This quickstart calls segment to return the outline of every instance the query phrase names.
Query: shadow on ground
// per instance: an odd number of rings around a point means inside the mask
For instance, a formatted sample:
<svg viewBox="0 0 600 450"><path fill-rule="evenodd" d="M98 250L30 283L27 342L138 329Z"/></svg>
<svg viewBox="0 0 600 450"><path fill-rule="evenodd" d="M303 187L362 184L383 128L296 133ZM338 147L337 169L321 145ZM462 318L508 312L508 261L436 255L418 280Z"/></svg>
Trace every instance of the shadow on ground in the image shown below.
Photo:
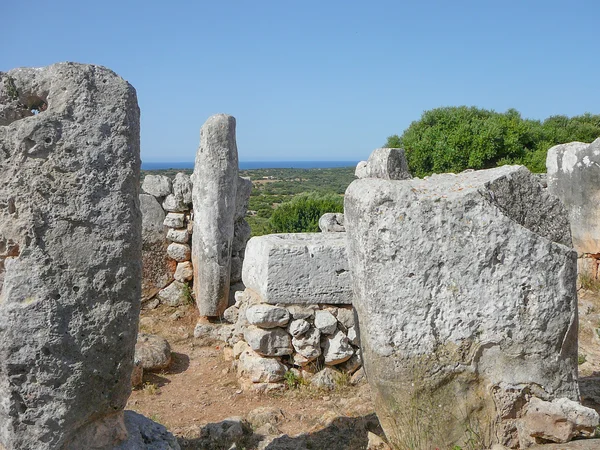
<svg viewBox="0 0 600 450"><path fill-rule="evenodd" d="M235 443L237 448L271 450L364 450L368 443L368 431L383 437L383 432L376 415L373 413L368 415L359 417L339 417L334 419L323 429L310 433L306 433L293 437L287 435L271 436L262 436L250 433L238 438L229 438L225 436L217 441L206 438L200 438L190 439L180 438L179 442L183 450L225 450L229 448Z"/></svg>

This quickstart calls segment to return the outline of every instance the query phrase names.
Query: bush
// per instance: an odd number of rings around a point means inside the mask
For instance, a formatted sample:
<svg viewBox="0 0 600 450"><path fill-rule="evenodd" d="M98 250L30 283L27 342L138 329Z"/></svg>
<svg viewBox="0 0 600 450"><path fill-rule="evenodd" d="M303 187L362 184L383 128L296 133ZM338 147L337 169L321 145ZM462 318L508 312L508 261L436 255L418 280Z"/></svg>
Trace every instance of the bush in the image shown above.
<svg viewBox="0 0 600 450"><path fill-rule="evenodd" d="M270 219L270 225L273 233L298 232L319 232L318 223L319 218L324 214L330 212L343 212L343 197L333 194L328 194L308 193L295 196L292 200L284 203L274 210Z"/></svg>
<svg viewBox="0 0 600 450"><path fill-rule="evenodd" d="M590 142L600 136L600 115L587 114L570 118L563 116L554 116L542 121L522 119L518 111L511 109L504 113L472 107L461 106L438 108L424 112L420 120L413 122L401 136L395 135L388 137L386 147L405 149L409 167L413 175L420 177L433 173L460 172L466 169L483 169L505 164L524 164L533 172L545 172L545 160L548 149L554 145L573 141Z"/></svg>

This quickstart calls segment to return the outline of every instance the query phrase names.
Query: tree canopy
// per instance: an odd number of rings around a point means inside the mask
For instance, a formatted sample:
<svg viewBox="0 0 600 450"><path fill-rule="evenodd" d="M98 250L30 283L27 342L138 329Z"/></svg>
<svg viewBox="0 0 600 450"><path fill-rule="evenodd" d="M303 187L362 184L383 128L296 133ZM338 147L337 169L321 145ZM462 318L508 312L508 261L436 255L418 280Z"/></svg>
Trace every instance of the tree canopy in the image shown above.
<svg viewBox="0 0 600 450"><path fill-rule="evenodd" d="M335 194L319 194L314 192L297 195L291 201L283 203L277 208L273 212L270 219L270 224L271 232L277 233L288 232L319 232L318 222L320 217L324 214L330 212L343 212L343 197Z"/></svg>
<svg viewBox="0 0 600 450"><path fill-rule="evenodd" d="M395 135L388 137L385 146L391 148L404 148L412 175L421 177L432 173L459 172L468 169L483 169L505 164L523 164L533 172L545 172L545 160L548 149L555 145L574 141L591 142L600 136L600 115L586 114L569 118L565 116L552 116L543 121L523 119L518 111L511 109L503 113L472 107L461 106L457 107L443 107L425 111L419 120L412 123L401 136Z"/></svg>

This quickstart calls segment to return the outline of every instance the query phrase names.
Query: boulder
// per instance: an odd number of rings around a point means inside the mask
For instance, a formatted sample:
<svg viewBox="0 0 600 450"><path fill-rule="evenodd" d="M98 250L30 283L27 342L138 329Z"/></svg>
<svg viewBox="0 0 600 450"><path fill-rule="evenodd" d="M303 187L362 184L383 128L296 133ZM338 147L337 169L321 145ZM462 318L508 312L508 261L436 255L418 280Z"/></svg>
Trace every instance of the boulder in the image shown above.
<svg viewBox="0 0 600 450"><path fill-rule="evenodd" d="M344 221L344 217L343 213L325 213L319 220L318 224L321 232L345 232Z"/></svg>
<svg viewBox="0 0 600 450"><path fill-rule="evenodd" d="M257 353L248 347L240 354L237 366L237 371L238 377L246 378L255 383L274 383L283 380L287 369L285 365L280 362L277 358L271 358L265 357Z"/></svg>
<svg viewBox="0 0 600 450"><path fill-rule="evenodd" d="M164 426L149 419L133 411L124 411L124 422L128 437L125 441L111 450L138 450L142 449L163 450L181 450L176 438Z"/></svg>
<svg viewBox="0 0 600 450"><path fill-rule="evenodd" d="M387 436L401 446L415 437L415 418L424 429L441 430L428 437L427 446L445 448L463 446L469 438L464 431L477 425L483 436L494 436L492 443L518 445L515 420L531 392L549 400L561 397L578 400L577 373L577 335L576 252L572 250L567 213L558 199L547 193L523 166L505 166L494 169L400 181L366 179L353 181L345 193L345 214L349 255L365 370L375 394L375 407Z"/></svg>
<svg viewBox="0 0 600 450"><path fill-rule="evenodd" d="M154 196L147 194L140 194L139 197L142 216L142 299L149 299L155 295L157 291L169 284L173 279L175 264L166 254L167 243L165 239L165 228L163 224L165 217L164 211Z"/></svg>
<svg viewBox="0 0 600 450"><path fill-rule="evenodd" d="M525 414L518 424L519 436L522 447L537 443L544 443L548 442L565 443L576 437L586 438L593 437L599 422L599 414L594 410L583 406L578 403L566 398L556 399L550 402L534 397L529 400L525 410Z"/></svg>
<svg viewBox="0 0 600 450"><path fill-rule="evenodd" d="M126 437L122 412L131 391L131 377L141 296L142 220L140 205L139 109L134 88L113 72L101 66L61 63L42 68L21 68L0 74L0 188L0 366L0 448L21 449L93 448L86 437L95 436L93 446L111 445Z"/></svg>
<svg viewBox="0 0 600 450"><path fill-rule="evenodd" d="M171 307L175 307L183 305L189 303L191 299L190 296L191 294L190 289L187 284L179 281L174 281L165 288L158 292L157 296L161 303Z"/></svg>
<svg viewBox="0 0 600 450"><path fill-rule="evenodd" d="M189 281L193 279L193 269L192 265L190 261L185 261L177 264L176 271L175 269L174 279L180 282L184 282Z"/></svg>
<svg viewBox="0 0 600 450"><path fill-rule="evenodd" d="M167 246L167 255L174 260L178 262L184 262L190 260L191 252L190 246L186 244L182 244L173 242Z"/></svg>
<svg viewBox="0 0 600 450"><path fill-rule="evenodd" d="M310 323L303 319L295 319L290 322L287 329L288 333L294 337L300 336L306 332L310 329Z"/></svg>
<svg viewBox="0 0 600 450"><path fill-rule="evenodd" d="M185 215L182 213L168 213L165 218L163 225L167 227L174 228L183 228L185 225Z"/></svg>
<svg viewBox="0 0 600 450"><path fill-rule="evenodd" d="M169 194L162 202L162 206L165 211L172 212L184 212L188 210L188 205L184 203L181 199L173 194Z"/></svg>
<svg viewBox="0 0 600 450"><path fill-rule="evenodd" d="M332 368L326 367L315 374L310 380L311 384L322 389L333 390L335 389L337 382L340 378L341 374L340 372Z"/></svg>
<svg viewBox="0 0 600 450"><path fill-rule="evenodd" d="M554 146L548 150L546 162L548 190L559 198L565 206L568 212L574 248L581 254L600 254L600 138L589 144L575 142Z"/></svg>
<svg viewBox="0 0 600 450"><path fill-rule="evenodd" d="M349 329L355 326L355 317L354 308L350 306L346 307L342 307L338 308L335 315L337 320L345 329Z"/></svg>
<svg viewBox="0 0 600 450"><path fill-rule="evenodd" d="M321 334L330 335L336 332L337 326L337 320L329 311L325 310L315 310L314 324L315 328L319 329Z"/></svg>
<svg viewBox="0 0 600 450"><path fill-rule="evenodd" d="M348 338L342 331L338 330L331 336L324 337L323 354L326 365L336 365L344 362L350 359L354 355L354 350L350 344Z"/></svg>
<svg viewBox="0 0 600 450"><path fill-rule="evenodd" d="M266 329L277 327L284 327L289 321L289 312L284 308L276 306L263 304L257 304L248 307L246 311L246 318L250 324Z"/></svg>
<svg viewBox="0 0 600 450"><path fill-rule="evenodd" d="M304 359L298 361L305 363L299 365L304 365L309 362L313 361L321 355L321 351L320 340L321 334L319 330L315 328L312 328L303 334L292 338L292 345L297 354L302 356Z"/></svg>
<svg viewBox="0 0 600 450"><path fill-rule="evenodd" d="M135 348L135 358L141 361L144 370L151 371L161 370L167 368L171 362L171 349L168 341L160 336L144 333L139 333Z"/></svg>
<svg viewBox="0 0 600 450"><path fill-rule="evenodd" d="M346 252L346 241L344 233L293 233L291 234L274 234L250 238L246 248L242 277L245 286L257 292L265 303L298 304L352 304L352 297L350 275Z"/></svg>
<svg viewBox="0 0 600 450"><path fill-rule="evenodd" d="M372 152L365 165L361 160L357 166L355 173L358 178L379 178L389 180L402 180L412 178L408 168L408 164L403 149L389 148L379 148Z"/></svg>
<svg viewBox="0 0 600 450"><path fill-rule="evenodd" d="M191 205L192 201L192 184L190 176L184 173L180 172L175 175L173 182L173 190L174 200L179 204L185 205L187 210L187 206Z"/></svg>
<svg viewBox="0 0 600 450"><path fill-rule="evenodd" d="M145 176L142 185L142 191L155 197L159 198L163 198L171 194L172 190L172 184L170 178L166 176L162 175L152 175L150 174Z"/></svg>
<svg viewBox="0 0 600 450"><path fill-rule="evenodd" d="M238 174L238 158L235 131L235 119L231 116L219 114L209 118L201 129L200 146L197 152L193 176L193 192L194 218L192 250L192 262L195 270L194 279L195 298L201 316L218 316L226 309L228 302L230 279L231 254L236 206Z"/></svg>
<svg viewBox="0 0 600 450"><path fill-rule="evenodd" d="M169 229L166 236L169 241L183 244L187 244L189 241L189 234L187 230L188 229L182 228L184 229Z"/></svg>
<svg viewBox="0 0 600 450"><path fill-rule="evenodd" d="M289 355L293 353L290 335L283 329L279 328L275 328L267 330L253 326L248 326L244 332L244 338L253 350L262 356L280 356Z"/></svg>

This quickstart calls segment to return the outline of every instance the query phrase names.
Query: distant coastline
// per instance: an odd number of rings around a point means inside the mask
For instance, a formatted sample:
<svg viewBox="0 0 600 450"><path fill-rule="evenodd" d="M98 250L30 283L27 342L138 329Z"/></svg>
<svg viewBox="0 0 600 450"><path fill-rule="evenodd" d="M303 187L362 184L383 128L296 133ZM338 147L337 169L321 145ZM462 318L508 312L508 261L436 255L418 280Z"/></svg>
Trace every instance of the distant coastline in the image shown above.
<svg viewBox="0 0 600 450"><path fill-rule="evenodd" d="M254 169L287 168L307 169L314 168L327 168L350 167L355 167L359 161L239 161L239 169L243 170ZM184 169L193 169L194 162L142 162L142 170Z"/></svg>

